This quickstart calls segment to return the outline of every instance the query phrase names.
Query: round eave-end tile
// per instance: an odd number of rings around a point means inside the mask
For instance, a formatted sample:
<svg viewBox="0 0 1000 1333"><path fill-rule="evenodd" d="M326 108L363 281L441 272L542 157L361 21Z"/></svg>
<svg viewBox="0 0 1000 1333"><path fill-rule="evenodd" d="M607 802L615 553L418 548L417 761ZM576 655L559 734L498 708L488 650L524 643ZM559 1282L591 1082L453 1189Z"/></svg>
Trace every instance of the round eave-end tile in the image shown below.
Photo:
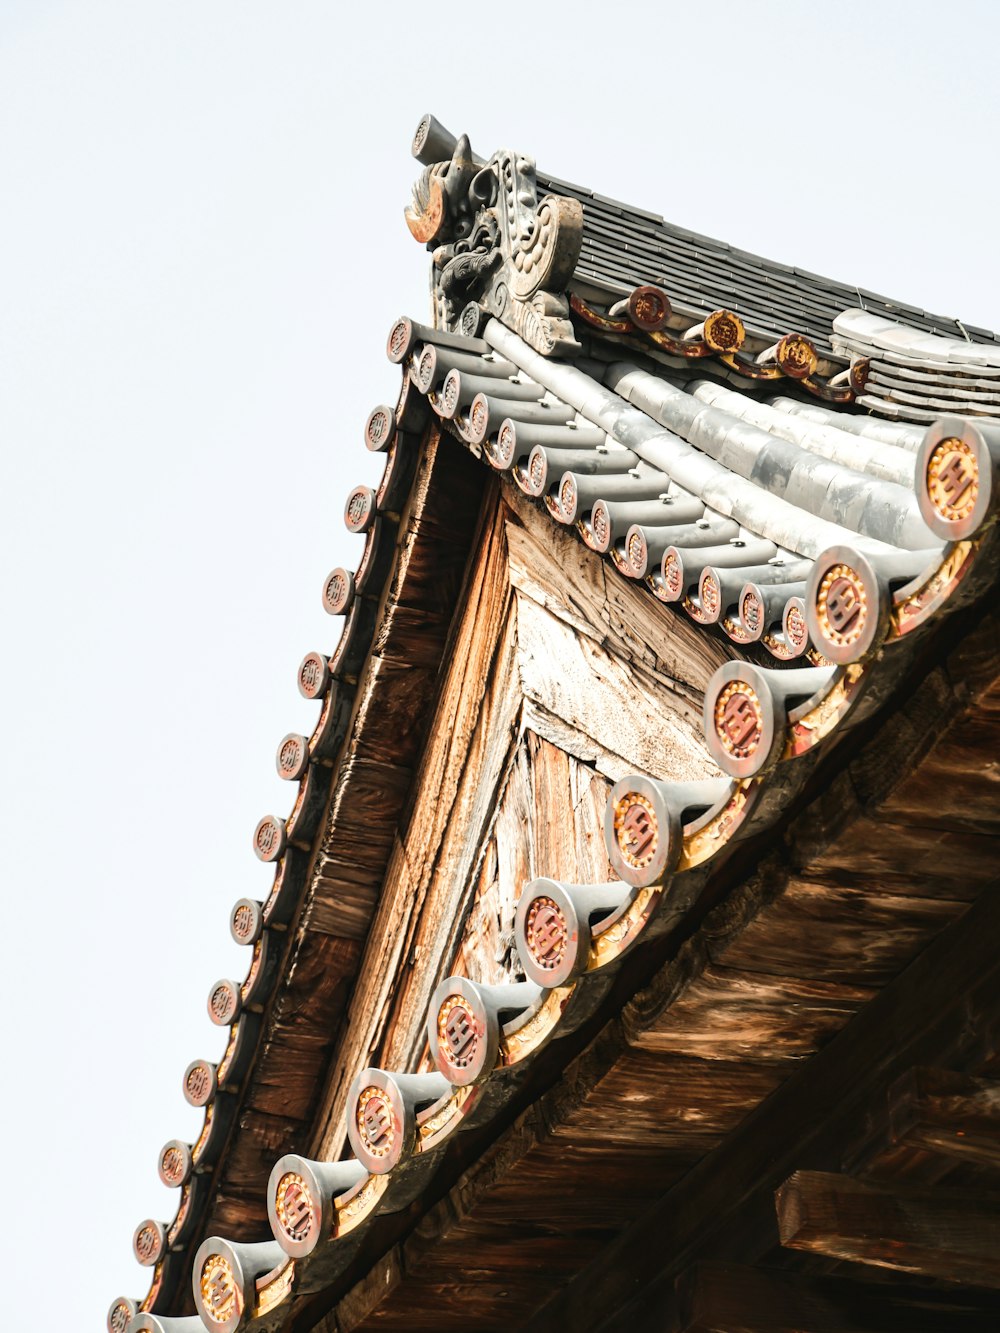
<svg viewBox="0 0 1000 1333"><path fill-rule="evenodd" d="M839 665L846 665L860 660L876 647L885 630L885 614L879 582L869 561L857 551L845 546L835 546L822 553L814 563L808 584L805 602L806 619L810 637L828 660Z"/></svg>
<svg viewBox="0 0 1000 1333"><path fill-rule="evenodd" d="M145 1267L155 1266L163 1257L166 1252L166 1228L163 1223L152 1219L145 1219L136 1229L133 1236L133 1251L138 1262Z"/></svg>
<svg viewBox="0 0 1000 1333"><path fill-rule="evenodd" d="M973 423L957 417L945 417L928 428L916 456L915 478L919 507L925 522L937 536L950 541L963 540L973 535L986 519L991 504L993 485L993 466L989 449L981 433Z"/></svg>
<svg viewBox="0 0 1000 1333"><path fill-rule="evenodd" d="M254 830L253 841L254 852L260 860L266 863L273 863L283 855L286 845L286 836L285 821L269 815L261 819Z"/></svg>
<svg viewBox="0 0 1000 1333"><path fill-rule="evenodd" d="M158 1174L163 1184L170 1188L178 1188L183 1186L189 1178L192 1170L192 1154L190 1145L180 1140L168 1141L161 1150L158 1161Z"/></svg>
<svg viewBox="0 0 1000 1333"><path fill-rule="evenodd" d="M705 696L704 719L706 738L711 755L726 774L739 779L752 777L765 769L773 759L776 746L776 722L774 702L765 675L752 664L736 661L721 667L709 681Z"/></svg>

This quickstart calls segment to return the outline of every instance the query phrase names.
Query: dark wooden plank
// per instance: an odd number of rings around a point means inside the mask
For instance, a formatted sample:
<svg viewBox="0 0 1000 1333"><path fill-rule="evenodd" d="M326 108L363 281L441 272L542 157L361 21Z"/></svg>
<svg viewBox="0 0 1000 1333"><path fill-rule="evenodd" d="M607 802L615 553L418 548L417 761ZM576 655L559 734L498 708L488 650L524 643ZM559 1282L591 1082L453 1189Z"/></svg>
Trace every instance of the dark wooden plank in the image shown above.
<svg viewBox="0 0 1000 1333"><path fill-rule="evenodd" d="M1000 928L1000 897L987 893L953 924L804 1067L796 1071L754 1114L617 1238L587 1272L553 1297L528 1325L536 1333L619 1327L609 1320L627 1310L636 1327L662 1327L662 1310L671 1307L673 1278L684 1268L703 1259L753 1261L777 1243L772 1193L797 1167L826 1166L856 1141L859 1124L889 1082L917 1064L957 1062L963 1052L979 1049L1000 1017L1000 958L994 945Z"/></svg>
<svg viewBox="0 0 1000 1333"><path fill-rule="evenodd" d="M759 1269L727 1264L699 1264L681 1276L677 1284L678 1333L944 1333L995 1333L1000 1315L1000 1300L897 1285L893 1283L864 1283L841 1277L807 1276L779 1270Z"/></svg>
<svg viewBox="0 0 1000 1333"><path fill-rule="evenodd" d="M964 910L964 903L947 898L879 894L877 882L853 889L793 877L780 896L752 921L738 939L711 950L714 957L731 967L764 974L804 977L863 988L881 986L895 976L906 961Z"/></svg>
<svg viewBox="0 0 1000 1333"><path fill-rule="evenodd" d="M893 1142L993 1167L1000 1167L1000 1082L984 1080L942 1069L918 1069L909 1072L889 1090L891 1132Z"/></svg>
<svg viewBox="0 0 1000 1333"><path fill-rule="evenodd" d="M781 1243L788 1248L813 1252L831 1258L958 1282L964 1281L991 1288L1000 1288L1000 1194L976 1194L941 1189L930 1191L899 1186L889 1189L828 1172L797 1171L776 1192L776 1209Z"/></svg>

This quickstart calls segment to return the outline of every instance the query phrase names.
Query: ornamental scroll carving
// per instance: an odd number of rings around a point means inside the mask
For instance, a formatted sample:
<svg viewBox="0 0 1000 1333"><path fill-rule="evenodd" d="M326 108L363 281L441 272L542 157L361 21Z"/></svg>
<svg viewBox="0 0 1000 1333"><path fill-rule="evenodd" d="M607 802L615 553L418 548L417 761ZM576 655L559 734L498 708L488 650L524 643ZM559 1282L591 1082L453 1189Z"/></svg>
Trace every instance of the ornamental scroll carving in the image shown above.
<svg viewBox="0 0 1000 1333"><path fill-rule="evenodd" d="M429 115L420 123L412 151L425 168L414 186L406 217L411 234L432 253L432 295L436 327L475 335L485 313L497 317L543 355L565 355L580 349L574 337L566 288L581 251L583 206L576 200L554 195L539 198L534 159L503 149L485 163L474 155L467 135L455 139Z"/></svg>

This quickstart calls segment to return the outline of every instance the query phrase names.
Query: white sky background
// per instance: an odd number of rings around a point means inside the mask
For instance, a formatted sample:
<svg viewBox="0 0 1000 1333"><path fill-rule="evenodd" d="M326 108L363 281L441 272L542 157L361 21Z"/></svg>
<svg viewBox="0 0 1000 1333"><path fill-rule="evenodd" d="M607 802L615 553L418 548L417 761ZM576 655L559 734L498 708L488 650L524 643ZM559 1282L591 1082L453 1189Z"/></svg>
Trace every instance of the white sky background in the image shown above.
<svg viewBox="0 0 1000 1333"><path fill-rule="evenodd" d="M182 1099L181 1073L193 1057L220 1058L225 1037L204 1012L211 982L245 973L249 953L231 943L226 919L236 897L266 897L273 872L255 860L249 838L260 815L288 813L294 791L274 775L274 749L287 730L311 731L318 707L298 697L294 670L306 650L333 649L340 629L319 606L326 570L356 563L362 545L341 523L346 491L381 471L361 442L368 409L396 398L399 372L384 359L385 334L397 313L426 317L427 260L401 219L417 168L407 149L419 115L429 109L484 156L504 145L533 154L542 168L748 249L988 327L1000 325L997 255L1000 6L989 3L702 3L446 6L207 0L0 0L0 437L4 611L0 808L4 814L4 1058L0 1115L7 1205L0 1214L8 1273L2 1327L100 1329L112 1296L145 1294L149 1275L131 1258L131 1231L144 1216L172 1219L177 1197L156 1178L157 1149L169 1138L193 1139L202 1120Z"/></svg>

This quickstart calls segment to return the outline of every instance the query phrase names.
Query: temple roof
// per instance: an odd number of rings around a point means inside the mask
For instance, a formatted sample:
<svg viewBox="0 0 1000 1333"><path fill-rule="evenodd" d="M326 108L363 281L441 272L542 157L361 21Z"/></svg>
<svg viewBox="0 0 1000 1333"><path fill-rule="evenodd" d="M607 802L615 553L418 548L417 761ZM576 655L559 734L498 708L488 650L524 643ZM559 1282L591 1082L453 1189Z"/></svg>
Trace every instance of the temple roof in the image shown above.
<svg viewBox="0 0 1000 1333"><path fill-rule="evenodd" d="M239 899L231 930L252 952L246 980L211 987L209 1013L231 1036L219 1066L196 1060L185 1073L185 1096L207 1112L198 1142L164 1145L160 1176L182 1192L175 1221L140 1223L135 1253L155 1276L142 1305L122 1297L108 1313L111 1331L274 1328L297 1297L322 1289L349 1268L359 1237L421 1196L457 1133L488 1130L551 1041L571 1033L605 1001L609 978L637 945L687 916L743 838L771 836L855 723L878 718L948 614L972 604L994 583L1000 435L992 424L992 373L1000 371L995 337L714 243L535 171L529 159L503 152L485 164L428 117L414 142L424 170L407 221L434 256L434 323L402 318L389 330L388 353L403 375L398 404L374 408L365 425L366 446L387 458L379 488L355 487L344 506L347 526L367 539L358 570L333 570L323 585L326 610L345 621L338 649L304 658L298 687L322 709L313 735L284 737L276 762L297 793L288 819L265 816L254 831L255 852L276 871L267 902ZM704 692L704 782L681 783L626 773L612 788L604 830L614 881L585 887L542 878L525 886L514 932L526 979L498 988L475 978L445 977L427 1015L432 1068L358 1070L342 1101L352 1157L330 1163L275 1149L274 1132L306 1140L421 750L482 489L490 473L562 541L570 533L615 569L635 618L680 615L725 648ZM275 1164L265 1203L275 1240L250 1244L204 1228L246 1219L242 1192L269 1152ZM915 405L896 392L881 361L918 373ZM191 1261L198 1317L178 1318ZM292 1103L281 1090L286 1052L301 1074ZM948 406L927 425L924 414L950 373ZM378 821L365 812L377 791Z"/></svg>
<svg viewBox="0 0 1000 1333"><path fill-rule="evenodd" d="M622 297L639 285L654 284L669 292L676 306L705 313L723 307L738 312L750 329L777 337L794 328L811 339L822 350L830 353L833 322L844 309L853 308L938 335L996 347L1000 341L993 331L962 323L958 318L931 314L915 306L745 251L724 241L697 234L645 210L540 171L539 183L546 191L580 200L583 207L583 239L574 282Z"/></svg>

